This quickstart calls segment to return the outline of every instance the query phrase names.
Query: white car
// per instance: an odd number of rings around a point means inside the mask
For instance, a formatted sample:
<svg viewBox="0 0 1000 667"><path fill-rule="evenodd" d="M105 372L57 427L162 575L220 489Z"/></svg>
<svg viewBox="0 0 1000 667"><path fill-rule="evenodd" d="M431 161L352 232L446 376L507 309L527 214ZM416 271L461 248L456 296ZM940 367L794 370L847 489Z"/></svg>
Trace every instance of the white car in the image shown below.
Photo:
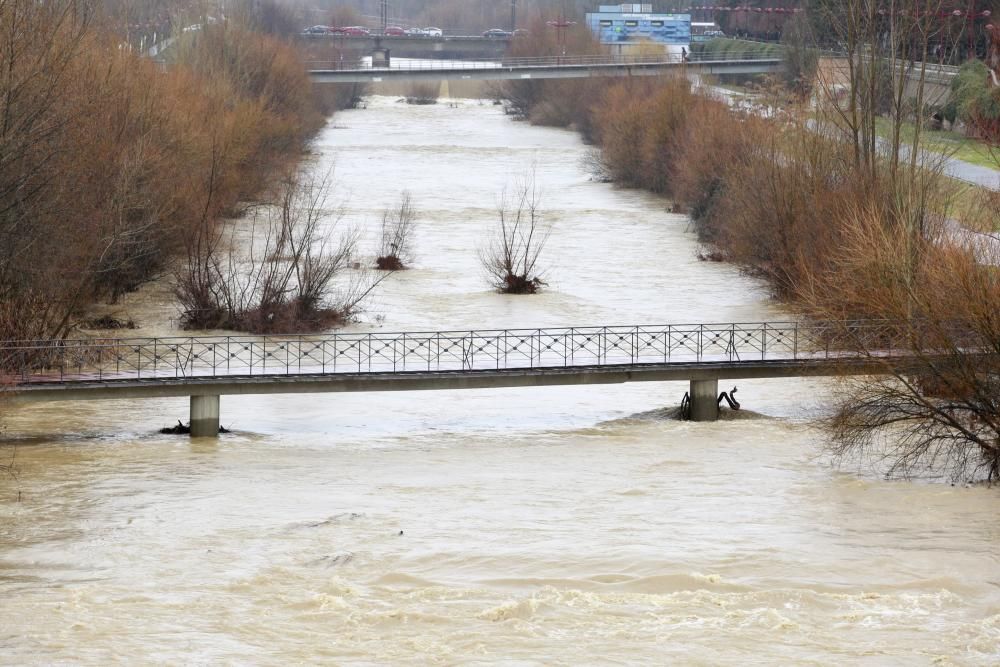
<svg viewBox="0 0 1000 667"><path fill-rule="evenodd" d="M439 28L435 27L429 27L421 29L422 34L431 37L443 37L443 30Z"/></svg>

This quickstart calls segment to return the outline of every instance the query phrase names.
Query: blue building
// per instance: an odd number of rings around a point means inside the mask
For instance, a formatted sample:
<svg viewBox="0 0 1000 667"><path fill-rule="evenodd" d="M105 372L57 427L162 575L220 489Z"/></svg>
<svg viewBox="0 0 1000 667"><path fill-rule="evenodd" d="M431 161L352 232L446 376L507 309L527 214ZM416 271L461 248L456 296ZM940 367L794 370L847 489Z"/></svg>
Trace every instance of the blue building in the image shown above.
<svg viewBox="0 0 1000 667"><path fill-rule="evenodd" d="M593 33L598 36L602 44L617 45L621 47L642 43L656 43L663 44L669 52L680 53L681 48L689 49L691 40L691 14L660 14L652 13L652 4L623 4L621 5L600 6L597 12L587 13L586 18L587 24Z"/></svg>

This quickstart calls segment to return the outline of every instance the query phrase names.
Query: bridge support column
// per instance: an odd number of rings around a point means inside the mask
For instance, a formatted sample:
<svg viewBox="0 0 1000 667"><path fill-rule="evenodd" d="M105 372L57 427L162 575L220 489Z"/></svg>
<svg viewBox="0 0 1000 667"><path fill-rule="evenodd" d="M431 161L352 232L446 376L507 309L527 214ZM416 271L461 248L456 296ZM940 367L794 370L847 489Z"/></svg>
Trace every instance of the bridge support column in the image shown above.
<svg viewBox="0 0 1000 667"><path fill-rule="evenodd" d="M220 421L220 395L191 395L190 400L190 437L218 437Z"/></svg>
<svg viewBox="0 0 1000 667"><path fill-rule="evenodd" d="M390 56L390 49L386 48L378 47L372 51L372 68L389 68L391 63Z"/></svg>
<svg viewBox="0 0 1000 667"><path fill-rule="evenodd" d="M718 402L718 379L710 379L706 380L690 380L690 417L691 421L701 422L716 421L719 415Z"/></svg>

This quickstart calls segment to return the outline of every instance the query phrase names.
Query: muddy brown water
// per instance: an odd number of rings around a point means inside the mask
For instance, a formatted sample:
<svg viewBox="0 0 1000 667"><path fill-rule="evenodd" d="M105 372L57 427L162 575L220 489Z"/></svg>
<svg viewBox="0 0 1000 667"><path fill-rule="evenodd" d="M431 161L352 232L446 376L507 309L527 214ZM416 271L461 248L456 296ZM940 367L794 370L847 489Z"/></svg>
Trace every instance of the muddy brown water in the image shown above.
<svg viewBox="0 0 1000 667"><path fill-rule="evenodd" d="M19 408L8 416L7 445L15 443L19 478L0 480L0 663L9 664L85 663L582 664L744 664L987 665L1000 663L1000 496L995 489L954 487L939 481L885 482L871 466L834 466L812 421L824 411L830 385L814 380L770 380L738 383L746 414L711 424L685 424L668 418L687 387L674 383L443 392L222 398L223 423L236 432L212 443L154 432L186 416L186 400L67 403ZM687 221L653 196L591 181L583 164L587 150L573 133L512 122L488 102L415 107L376 97L366 109L339 114L314 143L313 169L336 163L337 198L370 239L384 208L408 187L421 214L414 268L391 279L351 331L764 320L786 317L757 285L726 265L699 262ZM536 297L505 297L489 291L476 258L499 190L532 167L554 226L546 257L548 288ZM163 285L132 296L125 309L149 335L170 333L175 310Z"/></svg>

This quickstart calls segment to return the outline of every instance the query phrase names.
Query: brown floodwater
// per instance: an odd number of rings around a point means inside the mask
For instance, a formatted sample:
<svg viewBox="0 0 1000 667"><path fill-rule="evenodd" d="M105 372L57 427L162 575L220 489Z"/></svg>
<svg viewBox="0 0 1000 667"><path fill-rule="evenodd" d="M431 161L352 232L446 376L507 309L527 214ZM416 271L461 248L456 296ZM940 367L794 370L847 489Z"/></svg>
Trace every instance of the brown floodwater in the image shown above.
<svg viewBox="0 0 1000 667"><path fill-rule="evenodd" d="M222 397L222 422L235 432L211 442L157 434L156 429L187 417L186 399L29 405L11 412L0 457L16 450L17 478L0 478L0 659L4 664L111 663L588 664L744 664L987 665L1000 663L1000 500L995 488L953 486L942 480L885 481L877 464L835 465L814 422L827 409L831 384L813 379L739 382L744 412L712 424L682 423L669 418L687 387L679 383L409 393ZM348 213L342 224L361 226L369 248L384 209L408 188L420 213L414 268L391 278L351 330L418 330L564 325L754 321L787 317L759 285L728 266L700 261L687 221L654 196L592 181L584 164L588 150L573 133L512 122L496 106L472 101L413 108L384 97L335 118L316 140L308 168L324 170L336 162L336 199ZM500 189L532 170L554 226L545 257L547 290L529 298L492 293L477 261ZM167 285L153 285L122 306L147 335L170 334L176 314Z"/></svg>

